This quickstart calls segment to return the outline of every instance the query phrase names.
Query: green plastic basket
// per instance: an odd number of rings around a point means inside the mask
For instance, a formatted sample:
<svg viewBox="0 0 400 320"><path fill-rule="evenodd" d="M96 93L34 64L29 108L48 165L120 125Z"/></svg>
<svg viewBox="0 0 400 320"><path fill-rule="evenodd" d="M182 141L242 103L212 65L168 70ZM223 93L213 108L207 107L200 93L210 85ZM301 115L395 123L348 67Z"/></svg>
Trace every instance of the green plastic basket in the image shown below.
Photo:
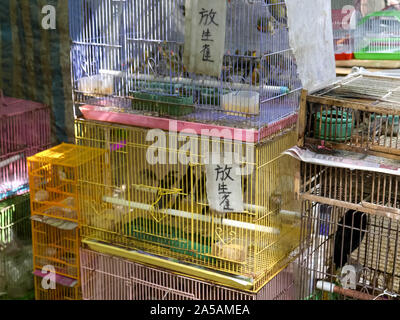
<svg viewBox="0 0 400 320"><path fill-rule="evenodd" d="M352 127L352 117L345 112L338 112L335 110L330 111L322 111L322 118L320 112L316 113L314 124L314 137L318 139L329 141L337 141L342 142L350 139L351 135Z"/></svg>
<svg viewBox="0 0 400 320"><path fill-rule="evenodd" d="M181 116L187 115L194 112L193 96L185 97L171 96L165 95L161 95L143 92L137 92L132 94L132 96L134 99L132 103L132 108L136 110L152 112L158 112L160 115Z"/></svg>
<svg viewBox="0 0 400 320"><path fill-rule="evenodd" d="M212 243L211 238L203 237L198 238L201 243L191 241L186 239L190 238L186 233L182 233L179 229L172 226L157 225L153 225L154 222L143 218L135 219L131 225L127 224L127 230L130 230L129 234L139 240L161 245L169 248L173 252L190 256L205 262L211 262L215 259L206 256L207 254L211 254L211 250Z"/></svg>

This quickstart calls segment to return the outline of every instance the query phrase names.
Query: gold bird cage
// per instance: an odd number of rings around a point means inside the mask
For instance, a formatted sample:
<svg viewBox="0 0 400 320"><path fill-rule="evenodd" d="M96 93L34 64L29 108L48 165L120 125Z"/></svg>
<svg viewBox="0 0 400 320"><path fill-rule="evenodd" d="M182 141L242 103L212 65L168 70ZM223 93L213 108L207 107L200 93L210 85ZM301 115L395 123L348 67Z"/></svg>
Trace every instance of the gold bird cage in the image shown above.
<svg viewBox="0 0 400 320"><path fill-rule="evenodd" d="M38 276L34 276L35 288L35 296L36 300L81 300L81 292L80 288L76 287L70 287L57 285L55 289L46 289L46 286L42 284L44 279Z"/></svg>
<svg viewBox="0 0 400 320"><path fill-rule="evenodd" d="M199 136L191 134L120 126L77 119L76 124L76 141L78 145L105 149L109 151L109 169L101 184L98 180L82 179L82 236L112 244L135 249L220 271L247 279L252 285L252 290L258 290L289 262L292 253L297 247L299 239L299 206L295 197L295 173L298 168L298 162L282 153L295 144L297 136L292 127L277 133L260 143L247 143L207 136ZM213 208L207 183L213 179L207 178L209 166L205 150L220 152L221 157L227 155L239 155L240 168L239 187L243 203L242 211L221 212Z"/></svg>
<svg viewBox="0 0 400 320"><path fill-rule="evenodd" d="M46 150L28 158L28 166L31 195L31 201L32 215L39 215L51 218L56 218L61 219L75 223L79 222L78 181L78 175L94 181L102 176L105 163L105 150L81 147L67 144L62 144L53 148Z"/></svg>
<svg viewBox="0 0 400 320"><path fill-rule="evenodd" d="M80 242L79 231L80 212L79 193L79 177L95 181L101 178L105 168L106 152L103 150L66 144L62 144L53 148L46 150L28 158L28 167L31 197L32 240L33 250L33 265L35 277L43 277L42 271L49 266L54 268L56 287L55 291L38 286L39 279L35 280L35 294L37 299L62 299L62 296L77 297L76 291L80 288L79 253Z"/></svg>

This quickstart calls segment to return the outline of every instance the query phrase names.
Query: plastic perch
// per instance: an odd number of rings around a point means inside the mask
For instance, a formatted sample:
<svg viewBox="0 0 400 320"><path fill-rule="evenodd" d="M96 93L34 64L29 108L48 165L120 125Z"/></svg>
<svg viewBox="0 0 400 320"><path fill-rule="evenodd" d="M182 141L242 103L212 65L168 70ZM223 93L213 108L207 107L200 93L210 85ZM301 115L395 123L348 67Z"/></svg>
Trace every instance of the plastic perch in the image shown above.
<svg viewBox="0 0 400 320"><path fill-rule="evenodd" d="M168 77L156 77L152 75L142 74L137 74L139 75L129 76L135 80L144 81L155 81L159 82L172 83L170 82L186 85L200 87L211 87L218 88L222 85L223 89L238 90L252 91L268 93L272 95L278 95L287 94L291 91L288 87L282 86L270 86L266 85L258 86L252 86L252 85L235 82L223 82L215 80L204 79L202 80L179 77L172 78ZM99 71L100 74L116 76L117 77L126 77L125 73L121 71L107 70L103 69Z"/></svg>
<svg viewBox="0 0 400 320"><path fill-rule="evenodd" d="M242 222L234 220L226 219L215 219L214 218L214 223L221 224L225 226L235 227L252 231L256 231L266 233L276 234L280 234L280 230L275 228L257 225L250 223ZM159 211L162 212L161 213L183 218L192 219L199 221L210 223L213 219L211 216L207 216L178 210L170 209L163 209ZM103 201L111 204L124 206L142 210L150 211L154 209L151 205L129 201L127 200L110 197L103 197Z"/></svg>
<svg viewBox="0 0 400 320"><path fill-rule="evenodd" d="M332 283L324 281L318 281L316 285L316 288L323 291L332 293L336 293L344 296L360 300L374 300L376 297L366 293L360 292L355 290L347 289L342 288ZM379 301L382 298L378 298Z"/></svg>

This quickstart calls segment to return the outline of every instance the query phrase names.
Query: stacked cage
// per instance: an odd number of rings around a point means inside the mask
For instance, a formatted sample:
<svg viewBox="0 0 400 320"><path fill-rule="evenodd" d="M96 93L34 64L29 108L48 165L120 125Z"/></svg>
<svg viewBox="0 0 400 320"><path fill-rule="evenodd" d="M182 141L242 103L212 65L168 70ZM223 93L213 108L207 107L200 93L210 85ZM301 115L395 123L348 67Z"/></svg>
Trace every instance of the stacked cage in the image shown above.
<svg viewBox="0 0 400 320"><path fill-rule="evenodd" d="M4 96L0 88L0 299L31 299L33 289L31 237L29 196L28 175L26 158L50 146L50 109L42 104Z"/></svg>
<svg viewBox="0 0 400 320"><path fill-rule="evenodd" d="M79 299L81 294L80 289L80 274L79 253L80 241L79 232L81 207L78 194L80 189L79 177L96 181L94 177L101 177L106 170L104 162L105 151L65 144L46 150L28 158L29 182L31 193L31 209L33 253L33 272L35 276L35 293L36 299Z"/></svg>
<svg viewBox="0 0 400 320"><path fill-rule="evenodd" d="M300 193L302 200L301 255L300 260L303 298L316 299L398 299L400 294L399 245L399 205L398 190L400 161L397 146L398 132L398 104L395 90L390 89L396 85L396 80L356 73L318 92L308 96L301 112L299 147L296 151L302 156Z"/></svg>
<svg viewBox="0 0 400 320"><path fill-rule="evenodd" d="M72 44L71 52L74 101L77 116L82 113L86 119L115 122L132 125L161 127L162 121L149 123L142 115L153 115L206 124L252 129L260 132L260 138L267 135L263 130L281 120L296 114L301 86L297 73L296 63L289 44L285 1L250 1L237 0L227 1L225 27L221 41L225 41L221 70L218 75L210 76L188 72L184 62L184 55L196 54L187 49L186 18L193 11L185 8L193 5L192 1L176 0L163 0L155 4L151 1L113 1L109 0L83 1L70 1L71 32Z"/></svg>
<svg viewBox="0 0 400 320"><path fill-rule="evenodd" d="M83 120L76 120L76 144L110 150L109 156L111 169L109 178L101 184L88 180L83 181L87 194L82 194L81 199L89 199L82 204L82 235L87 238L120 246L127 249L132 248L230 274L247 280L246 288L255 291L260 289L294 257L289 256L298 246L299 230L299 207L295 199L294 176L298 166L296 160L281 154L296 143L296 132L289 128L260 143L247 143L207 136L199 136L183 133L148 130L136 127L127 127ZM207 153L213 150L224 155L240 157L243 175L239 176L244 204L244 211L221 213L210 208L206 189ZM164 147L154 143L155 134L168 143Z"/></svg>
<svg viewBox="0 0 400 320"><path fill-rule="evenodd" d="M192 286L231 288L232 298L241 296L268 297L263 292L280 271L284 270L295 257L300 230L299 205L296 200L294 176L298 166L296 160L281 154L296 143L295 127L301 87L296 68L296 63L289 45L286 6L284 1L223 1L162 0L157 2L142 0L115 1L107 0L83 1L72 0L70 4L73 95L76 115L76 144L107 150L109 170L100 180L83 179L80 193L83 246L107 255L124 257L132 261L132 266L153 272L154 276L166 275L161 279L177 279L175 273L183 273ZM203 28L203 61L213 62L207 50L217 38L209 38L217 31L222 48L220 65L209 71L194 71L194 36L189 24L198 19ZM212 169L219 170L217 176L235 181L237 207L225 201L225 209L218 208L210 198ZM154 299L147 287L158 287L162 293L171 283L143 279L137 290L144 290L141 299ZM84 285L84 296L89 299L94 297L89 285ZM228 200L231 193L224 184L223 190ZM103 298L113 298L108 292L101 292ZM82 263L82 273L87 272L87 262ZM93 284L106 280L94 276ZM102 265L95 265L99 268L94 274L102 274ZM215 163L211 160L216 154L219 160ZM178 295L188 296L171 288ZM155 267L146 269L139 264Z"/></svg>
<svg viewBox="0 0 400 320"><path fill-rule="evenodd" d="M388 11L382 11L373 13L361 19L356 28L355 45L355 59L374 60L400 60L400 12L396 10L390 10Z"/></svg>
<svg viewBox="0 0 400 320"><path fill-rule="evenodd" d="M14 195L19 195L28 192L28 176L26 164L26 158L36 153L49 147L51 143L50 132L50 109L42 104L3 96L0 89L0 200L5 199Z"/></svg>
<svg viewBox="0 0 400 320"><path fill-rule="evenodd" d="M29 194L16 197L0 202L0 299L28 299L32 298L33 287L32 266L32 251L31 234Z"/></svg>
<svg viewBox="0 0 400 320"><path fill-rule="evenodd" d="M357 21L357 15L356 11L340 10L332 10L332 20L333 30L334 46L335 60L349 60L354 58L354 50L355 32Z"/></svg>
<svg viewBox="0 0 400 320"><path fill-rule="evenodd" d="M294 265L290 265L278 274L257 294L253 294L204 281L177 273L173 273L165 269L151 267L115 256L108 255L82 248L81 253L83 299L88 300L292 300L296 298Z"/></svg>

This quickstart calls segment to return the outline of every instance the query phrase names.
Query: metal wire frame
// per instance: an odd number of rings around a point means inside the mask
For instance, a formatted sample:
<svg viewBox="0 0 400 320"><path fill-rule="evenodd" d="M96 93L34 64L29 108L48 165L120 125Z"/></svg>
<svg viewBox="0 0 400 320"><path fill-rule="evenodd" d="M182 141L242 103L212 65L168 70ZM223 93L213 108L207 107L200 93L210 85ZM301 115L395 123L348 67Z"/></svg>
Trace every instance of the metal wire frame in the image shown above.
<svg viewBox="0 0 400 320"><path fill-rule="evenodd" d="M44 105L28 101L13 98L3 97L0 91L0 200L16 195L27 192L28 178L26 163L26 158L38 152L47 148L51 145L50 120L50 108Z"/></svg>
<svg viewBox="0 0 400 320"><path fill-rule="evenodd" d="M333 40L334 38L334 50L335 54L350 54L354 53L354 46L355 28L354 24L357 13L354 11L352 15L348 16L348 12L343 13L341 9L332 10Z"/></svg>
<svg viewBox="0 0 400 320"><path fill-rule="evenodd" d="M292 264L290 265L276 276L257 293L249 293L225 287L184 275L174 273L164 269L150 267L132 261L86 249L81 249L82 296L84 300L294 300L296 291Z"/></svg>
<svg viewBox="0 0 400 320"><path fill-rule="evenodd" d="M71 288L72 287L67 287L59 285L56 285L56 289L45 289L42 284L43 278L34 275L35 289L35 299L38 300L81 300L82 295L80 287L76 286Z"/></svg>
<svg viewBox="0 0 400 320"><path fill-rule="evenodd" d="M345 208L317 203L305 200L302 205L302 218L300 255L299 259L300 285L300 296L304 299L318 299L331 300L354 299L373 300L383 293L388 293L399 298L400 286L399 251L399 221L362 212L350 212ZM355 266L358 271L356 281L356 290L343 287L344 278L342 277L340 264L344 264L347 259L347 264ZM323 282L327 283L332 288L334 292L319 291ZM356 215L361 215L367 224L357 224ZM354 241L354 249L350 254L348 249L353 246ZM340 261L337 268L335 261ZM360 243L357 247L356 242ZM346 214L347 218L343 219Z"/></svg>
<svg viewBox="0 0 400 320"><path fill-rule="evenodd" d="M316 145L324 144L328 147L398 159L400 154L399 124L400 112L398 108L400 101L399 89L400 85L400 80L396 78L358 74L356 73L316 93L307 96L306 102L302 107L302 117L300 128L300 137L304 137L304 142Z"/></svg>
<svg viewBox="0 0 400 320"><path fill-rule="evenodd" d="M91 0L81 1L74 0L70 2L70 23L72 43L71 58L74 99L76 107L86 104L111 107L115 107L124 112L134 112L175 117L191 120L224 124L229 123L241 127L250 127L259 129L297 112L301 85L297 73L296 63L289 45L285 1L275 1L273 5L260 0L253 1L233 0L228 3L224 64L220 77L207 77L186 72L183 62L185 0L162 0L155 5L151 0L132 1ZM250 107L250 102L243 103L239 106L222 106L222 97L230 93L238 94L242 91L251 91L259 94L258 107Z"/></svg>
<svg viewBox="0 0 400 320"><path fill-rule="evenodd" d="M362 54L380 54L379 59L389 59L392 54L394 59L397 59L400 51L400 16L397 11L387 12L383 12L378 16L371 15L361 20L356 30L355 39L355 52Z"/></svg>
<svg viewBox="0 0 400 320"><path fill-rule="evenodd" d="M29 182L31 197L31 201L32 215L39 215L53 218L57 218L77 223L79 222L80 214L80 206L78 186L79 182L77 177L94 181L101 178L105 169L105 150L81 147L67 144L63 144L44 151L28 158Z"/></svg>
<svg viewBox="0 0 400 320"><path fill-rule="evenodd" d="M80 280L79 273L79 247L80 243L79 232L77 228L70 230L63 230L45 223L36 221L32 221L33 263L33 269L41 271L46 266L53 266L57 274L72 279Z"/></svg>
<svg viewBox="0 0 400 320"><path fill-rule="evenodd" d="M294 195L294 176L298 163L292 159L280 154L295 143L296 133L292 130L282 132L259 144L244 144L221 139L211 140L215 145L210 145L210 139L185 135L184 141L178 142L178 133L164 132L168 144L165 148L166 164L155 163L150 141L146 141L149 130L76 119L76 144L110 150L110 174L103 183L94 183L89 180L82 180L82 214L82 236L181 260L237 275L244 275L254 280L254 290L258 290L279 270L284 266L290 254L298 245L299 231L299 208ZM243 152L241 162L247 173L242 176L243 196L246 209L244 213L229 213L225 215L209 210L205 189L205 167L202 163L205 153L202 144L210 146L210 152L218 146L222 156L227 152ZM190 154L181 148L189 139L192 143ZM168 160L179 159L188 155L190 161L185 164ZM167 185L165 177L176 175L173 183ZM185 189L190 183L191 189Z"/></svg>
<svg viewBox="0 0 400 320"><path fill-rule="evenodd" d="M4 287L0 286L0 299L6 299L12 296L22 294L14 292L12 293L8 290L29 290L33 288L33 276L30 284L27 280L27 274L30 274L32 269L32 259L30 250L23 250L30 246L32 241L31 232L29 194L16 197L0 202L0 283L4 284Z"/></svg>
<svg viewBox="0 0 400 320"><path fill-rule="evenodd" d="M400 214L400 206L398 193L400 180L398 176L388 174L358 170L352 170L345 168L330 167L322 165L311 164L301 162L301 186L300 190L303 198L329 204L341 205L348 208L360 210L367 210L367 212L388 216L389 213L395 216Z"/></svg>

